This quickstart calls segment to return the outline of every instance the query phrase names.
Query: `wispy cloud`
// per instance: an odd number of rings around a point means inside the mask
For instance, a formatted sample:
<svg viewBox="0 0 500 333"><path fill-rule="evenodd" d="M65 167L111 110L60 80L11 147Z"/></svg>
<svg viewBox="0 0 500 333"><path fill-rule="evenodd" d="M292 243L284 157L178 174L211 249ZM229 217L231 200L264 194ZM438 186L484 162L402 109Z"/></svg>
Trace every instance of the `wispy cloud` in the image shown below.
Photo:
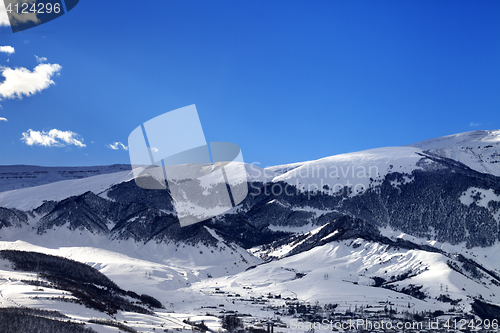
<svg viewBox="0 0 500 333"><path fill-rule="evenodd" d="M42 63L46 62L47 60L47 58L45 57L39 57L35 55L35 57L37 61L39 64Z"/></svg>
<svg viewBox="0 0 500 333"><path fill-rule="evenodd" d="M83 139L78 134L71 131L64 131L53 129L47 132L45 131L35 131L30 129L26 132L22 133L21 141L25 143L30 146L37 145L49 147L62 147L72 145L79 147L86 147L86 145L82 143Z"/></svg>
<svg viewBox="0 0 500 333"><path fill-rule="evenodd" d="M471 127L478 127L482 125L483 124L479 123L472 122L468 125Z"/></svg>
<svg viewBox="0 0 500 333"><path fill-rule="evenodd" d="M7 122L8 121L7 118L1 117L0 118L0 122L3 121Z"/></svg>
<svg viewBox="0 0 500 333"><path fill-rule="evenodd" d="M31 71L25 68L16 68L0 67L1 75L5 77L5 81L0 84L0 100L3 98L17 98L21 99L24 96L29 96L45 89L54 83L51 77L60 72L62 68L59 64L39 64Z"/></svg>
<svg viewBox="0 0 500 333"><path fill-rule="evenodd" d="M4 53L11 54L15 53L15 49L11 46L0 46L0 52Z"/></svg>
<svg viewBox="0 0 500 333"><path fill-rule="evenodd" d="M123 143L119 142L114 142L114 143L106 145L106 147L115 150L120 150L118 149L128 150L128 146L125 146Z"/></svg>

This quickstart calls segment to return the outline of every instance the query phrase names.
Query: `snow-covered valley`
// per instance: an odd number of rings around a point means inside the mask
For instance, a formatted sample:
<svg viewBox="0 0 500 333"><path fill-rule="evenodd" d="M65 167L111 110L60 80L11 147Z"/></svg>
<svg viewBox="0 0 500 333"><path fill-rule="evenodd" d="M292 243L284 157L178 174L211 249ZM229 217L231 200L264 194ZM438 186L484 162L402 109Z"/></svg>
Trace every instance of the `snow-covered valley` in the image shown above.
<svg viewBox="0 0 500 333"><path fill-rule="evenodd" d="M180 330L235 330L230 319L235 318L249 330L265 329L269 322L280 332L297 332L296 322L340 321L365 318L403 321L464 319L493 320L500 312L500 130L464 133L426 141L404 147L390 147L328 157L320 160L266 168L246 164L249 194L243 202L223 215L183 228L179 226L171 200L166 191L140 189L135 185L132 173L119 166L90 171L83 177L62 178L65 168L44 169L46 177L38 182L26 181L41 168L22 166L23 178L0 178L0 307L5 308L31 308L58 311L75 323L83 323L97 332ZM35 252L68 259L88 265L108 278L127 294L122 298L147 310L130 311L126 306L107 313L88 305L80 294L36 267L21 269L8 259L9 250ZM149 306L145 296L141 300L134 295L147 295L160 302L160 307ZM4 174L16 175L16 167L4 167Z"/></svg>

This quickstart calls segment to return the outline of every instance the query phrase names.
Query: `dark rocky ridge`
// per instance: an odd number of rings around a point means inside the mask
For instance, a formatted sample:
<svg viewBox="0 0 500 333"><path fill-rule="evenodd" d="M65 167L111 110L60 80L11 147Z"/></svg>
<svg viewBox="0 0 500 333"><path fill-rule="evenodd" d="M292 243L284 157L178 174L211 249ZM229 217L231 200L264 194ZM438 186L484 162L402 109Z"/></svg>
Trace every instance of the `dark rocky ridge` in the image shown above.
<svg viewBox="0 0 500 333"><path fill-rule="evenodd" d="M159 242L182 241L193 243L202 242L213 245L216 241L203 226L209 226L226 240L239 244L246 248L269 243L287 236L287 233L272 231L271 226L299 227L309 223L320 226L344 216L350 216L364 221L366 227L375 230L388 226L411 235L456 244L466 241L467 246L490 246L500 238L500 232L495 215L500 213L500 202L491 201L487 207L478 206L477 198L468 206L461 203L460 198L470 187L487 190L492 189L496 195L500 195L500 177L475 171L456 161L430 154L422 154L421 168L406 174L396 172L390 173L381 181L373 181L363 195L348 196L346 191L341 195L328 195L322 192L307 193L296 190L292 185L281 183L267 183L255 182L249 183L249 194L237 209L198 224L181 228L175 215L172 200L167 190L147 190L140 188L132 181L117 184L100 196L89 192L57 202L47 202L33 211L25 212L13 209L0 208L0 228L17 227L27 223L28 219L35 216L40 218L36 228L37 233L44 233L51 229L65 226L73 230L86 229L93 233L106 235L112 239L133 239L139 242L155 241ZM271 186L290 186L291 195L274 195ZM409 182L404 182L404 177L413 179Z"/></svg>

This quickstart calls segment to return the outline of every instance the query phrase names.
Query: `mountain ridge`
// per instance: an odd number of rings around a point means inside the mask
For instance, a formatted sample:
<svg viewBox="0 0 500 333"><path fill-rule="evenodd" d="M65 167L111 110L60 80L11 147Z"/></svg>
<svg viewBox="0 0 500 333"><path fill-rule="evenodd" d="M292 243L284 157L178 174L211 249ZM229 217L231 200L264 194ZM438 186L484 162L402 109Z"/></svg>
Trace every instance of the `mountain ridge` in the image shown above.
<svg viewBox="0 0 500 333"><path fill-rule="evenodd" d="M146 285L140 291L152 295L158 289L159 299L164 304L180 290L189 294L190 300L176 301L176 309L195 311L190 306L202 307L197 299L210 299L214 289L220 302L231 308L237 294L249 298L255 295L279 294L305 302L338 302L339 310L350 311L335 292L358 305L371 306L372 300L399 299L394 306L402 313L410 302L420 311L449 311L450 307L462 313L471 313L480 308L500 304L500 262L494 254L500 254L500 178L496 172L500 141L497 131L472 132L408 146L383 148L333 156L313 161L263 168L253 165L236 165L247 172L248 196L234 208L216 217L185 227L180 227L169 191L142 189L136 185L131 172L127 170L80 179L71 179L22 189L0 192L0 247L7 249L39 249L45 253L76 257L86 263L90 262L125 287L135 291L139 280ZM443 142L460 142L461 146L444 149ZM328 275L341 289L329 290ZM123 256L128 258L116 264L110 261ZM137 271L148 266L145 274ZM247 306L232 309L255 309Z"/></svg>

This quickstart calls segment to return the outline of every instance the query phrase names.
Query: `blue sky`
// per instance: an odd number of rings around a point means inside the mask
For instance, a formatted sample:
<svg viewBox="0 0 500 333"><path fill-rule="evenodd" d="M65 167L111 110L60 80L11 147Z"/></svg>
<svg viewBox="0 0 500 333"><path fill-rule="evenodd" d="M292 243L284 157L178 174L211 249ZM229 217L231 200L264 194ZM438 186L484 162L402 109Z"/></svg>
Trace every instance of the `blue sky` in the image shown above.
<svg viewBox="0 0 500 333"><path fill-rule="evenodd" d="M28 164L53 166L102 165L129 162L128 152L123 149L110 149L108 145L118 141L126 144L131 131L145 121L171 110L195 103L208 141L227 141L239 144L246 162L258 162L265 166L315 159L336 154L386 146L403 145L435 137L467 131L500 128L500 1L338 1L232 0L228 1L152 0L145 4L135 1L81 1L71 12L41 26L13 34L8 26L0 27L0 46L12 46L16 53L0 52L1 73L14 73L12 81L0 76L0 118L8 119L0 122L0 164ZM51 133L60 146L42 146L36 144L36 133L47 136ZM14 84L21 67L36 73L25 78L20 87ZM37 93L16 98L12 89L34 89ZM23 140L23 133L35 141Z"/></svg>

